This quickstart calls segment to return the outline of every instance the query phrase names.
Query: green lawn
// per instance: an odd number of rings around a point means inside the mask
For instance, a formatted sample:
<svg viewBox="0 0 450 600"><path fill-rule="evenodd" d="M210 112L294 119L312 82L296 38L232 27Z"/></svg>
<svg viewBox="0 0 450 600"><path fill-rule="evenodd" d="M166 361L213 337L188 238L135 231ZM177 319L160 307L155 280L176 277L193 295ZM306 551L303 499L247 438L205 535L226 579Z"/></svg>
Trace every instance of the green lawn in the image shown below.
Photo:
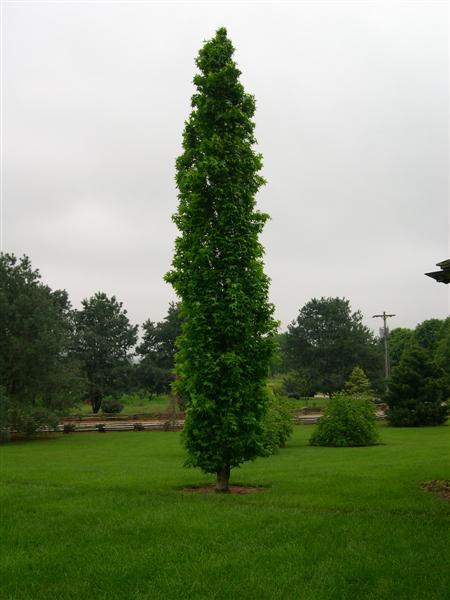
<svg viewBox="0 0 450 600"><path fill-rule="evenodd" d="M297 426L288 447L269 459L260 459L233 472L233 482L270 486L266 492L247 496L187 494L176 488L211 480L202 473L181 467L184 454L177 433L149 432L74 434L46 440L15 443L0 448L2 473L1 501L1 599L77 598L224 599L425 600L450 598L450 506L419 488L421 480L450 479L450 426L419 429L392 429L382 426L383 445L367 448L338 449L307 447L312 426Z"/></svg>
<svg viewBox="0 0 450 600"><path fill-rule="evenodd" d="M171 410L171 405L169 401L169 395L161 394L150 398L141 398L137 395L129 401L123 402L123 409L120 414L126 415L141 414L156 415ZM82 403L71 410L70 414L84 416L93 415L91 405L86 403ZM98 414L99 417L104 416L101 410ZM123 401L120 397L118 401Z"/></svg>

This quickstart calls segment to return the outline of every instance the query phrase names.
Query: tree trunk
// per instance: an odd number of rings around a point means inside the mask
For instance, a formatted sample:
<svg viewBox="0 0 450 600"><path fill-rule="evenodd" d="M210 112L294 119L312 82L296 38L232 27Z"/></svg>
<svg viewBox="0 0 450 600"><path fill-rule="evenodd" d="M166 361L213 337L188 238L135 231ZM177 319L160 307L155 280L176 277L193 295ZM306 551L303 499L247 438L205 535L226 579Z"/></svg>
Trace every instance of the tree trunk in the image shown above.
<svg viewBox="0 0 450 600"><path fill-rule="evenodd" d="M229 484L230 472L231 470L229 465L224 465L223 468L217 471L216 492L229 492Z"/></svg>

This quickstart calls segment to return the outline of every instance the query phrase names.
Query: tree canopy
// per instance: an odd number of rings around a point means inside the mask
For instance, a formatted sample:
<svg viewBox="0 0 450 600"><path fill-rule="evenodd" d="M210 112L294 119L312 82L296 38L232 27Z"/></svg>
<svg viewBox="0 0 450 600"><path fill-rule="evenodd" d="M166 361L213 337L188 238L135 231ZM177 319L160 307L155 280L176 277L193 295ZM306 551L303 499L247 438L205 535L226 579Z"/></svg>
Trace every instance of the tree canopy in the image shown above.
<svg viewBox="0 0 450 600"><path fill-rule="evenodd" d="M82 394L83 380L70 352L72 341L72 314L67 292L63 290L54 291L42 283L39 271L34 269L26 255L19 259L11 254L0 254L0 382L3 387L2 400L2 418L15 429L21 431L25 428L29 433L41 425L56 423L57 416L75 404Z"/></svg>
<svg viewBox="0 0 450 600"><path fill-rule="evenodd" d="M440 339L444 321L436 318L428 319L417 325L414 331L414 338L421 347L433 354L435 351Z"/></svg>
<svg viewBox="0 0 450 600"><path fill-rule="evenodd" d="M273 337L276 325L273 319L273 307L268 301L269 281L263 270L263 248L258 239L268 216L255 209L255 194L264 182L260 174L263 158L253 150L255 99L244 90L239 80L240 72L232 58L234 49L225 29L221 28L201 49L196 61L199 71L193 78L197 91L192 98L192 111L185 125L183 137L183 152L177 160L176 180L179 192L179 208L173 219L181 233L176 241L172 270L166 277L182 300L182 329L176 361L177 385L187 403L184 439L192 465L217 475L217 488L227 490L231 468L264 453L262 419L266 411L267 397L265 382L274 348Z"/></svg>
<svg viewBox="0 0 450 600"><path fill-rule="evenodd" d="M107 395L116 394L127 389L128 380L130 376L131 354L137 339L137 327L130 324L127 313L122 304L114 296L109 297L104 293L99 292L90 298L82 300L82 308L75 313L76 342L75 347L75 352L81 364L88 383L87 399L91 402L93 412L98 412L101 406L102 399Z"/></svg>
<svg viewBox="0 0 450 600"><path fill-rule="evenodd" d="M395 426L416 426L437 425L445 422L448 412L448 406L445 402L447 398L447 385L444 372L433 360L427 351L415 341L403 352L400 362L392 371L386 401L389 407L387 415L390 423Z"/></svg>
<svg viewBox="0 0 450 600"><path fill-rule="evenodd" d="M174 378L173 373L176 348L176 340L181 332L180 308L176 303L170 303L167 315L162 322L155 323L149 319L144 322L142 341L136 350L141 359L137 369L139 382L143 386L157 393L168 392Z"/></svg>
<svg viewBox="0 0 450 600"><path fill-rule="evenodd" d="M389 356L391 369L399 364L403 351L411 344L414 338L414 332L412 329L404 328L394 328L389 334L388 342L389 344Z"/></svg>
<svg viewBox="0 0 450 600"><path fill-rule="evenodd" d="M382 357L380 345L371 332L362 322L362 314L358 311L352 313L349 300L342 298L322 298L318 299L314 298L301 309L296 320L289 325L284 345L285 363L288 368L308 375L313 391L331 394L342 389L353 368L358 365L375 381L380 377L382 366Z"/></svg>

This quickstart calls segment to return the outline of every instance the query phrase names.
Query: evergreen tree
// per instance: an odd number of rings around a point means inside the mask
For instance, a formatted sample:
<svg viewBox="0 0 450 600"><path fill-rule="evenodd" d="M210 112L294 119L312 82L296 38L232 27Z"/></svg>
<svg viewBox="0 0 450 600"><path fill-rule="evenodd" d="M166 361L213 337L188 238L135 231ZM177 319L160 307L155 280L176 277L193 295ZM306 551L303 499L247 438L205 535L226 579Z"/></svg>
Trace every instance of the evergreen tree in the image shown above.
<svg viewBox="0 0 450 600"><path fill-rule="evenodd" d="M414 338L421 347L429 351L430 355L433 355L439 342L444 323L444 321L436 318L428 319L417 325L414 331Z"/></svg>
<svg viewBox="0 0 450 600"><path fill-rule="evenodd" d="M359 367L355 367L352 371L349 378L346 383L344 387L344 393L350 396L358 396L373 397L373 393L371 387L370 382L365 373L364 370Z"/></svg>
<svg viewBox="0 0 450 600"><path fill-rule="evenodd" d="M88 383L87 399L90 401L94 414L100 410L102 399L107 395L112 395L126 390L131 373L131 351L137 341L137 326L131 325L122 304L113 295L110 299L106 294L98 292L92 298L82 300L82 309L75 313L76 341L75 352L80 361Z"/></svg>
<svg viewBox="0 0 450 600"><path fill-rule="evenodd" d="M283 347L286 368L302 373L307 372L313 392L324 392L330 395L342 389L355 364L359 364L376 384L382 373L382 355L381 348L371 331L362 323L362 315L360 311L352 312L349 300L342 298L328 298L312 299L302 307L296 320L289 324Z"/></svg>
<svg viewBox="0 0 450 600"><path fill-rule="evenodd" d="M394 328L389 334L388 342L389 344L389 356L391 369L395 367L399 364L403 351L414 341L414 330L406 328Z"/></svg>
<svg viewBox="0 0 450 600"><path fill-rule="evenodd" d="M178 305L171 303L166 317L161 322L155 323L149 319L143 323L142 343L136 349L136 353L141 357L136 369L138 383L144 388L156 393L168 393L174 378L173 372L176 348L176 340L181 332L180 310Z"/></svg>
<svg viewBox="0 0 450 600"><path fill-rule="evenodd" d="M170 303L167 315L162 322L155 323L149 319L143 323L143 329L142 342L137 348L137 353L143 357L146 357L157 365L158 367L169 370L173 368L176 348L175 345L177 337L181 334L181 330L180 311L179 306L174 303Z"/></svg>
<svg viewBox="0 0 450 600"><path fill-rule="evenodd" d="M172 270L166 277L182 300L181 316L183 323L176 360L177 386L188 406L183 440L189 455L189 463L217 476L217 491L227 491L231 468L265 453L262 422L267 406L266 378L274 348L275 323L273 319L273 307L268 301L269 281L263 270L263 247L257 239L268 217L255 209L255 194L264 182L259 173L263 158L253 151L255 99L245 92L239 80L240 72L232 58L234 49L225 29L221 27L212 40L206 42L200 51L196 63L200 72L193 78L197 91L192 98L192 112L185 125L182 154L177 160L177 184L179 191L179 208L174 220L180 232L176 242Z"/></svg>
<svg viewBox="0 0 450 600"><path fill-rule="evenodd" d="M413 344L404 350L399 365L392 370L386 401L388 405L388 411L387 416L390 423L395 426L414 426L437 425L444 423L448 413L448 407L446 403L446 384L443 371L429 356L429 352L414 342Z"/></svg>
<svg viewBox="0 0 450 600"><path fill-rule="evenodd" d="M52 290L42 282L39 271L32 268L30 260L25 256L18 260L14 255L0 253L0 388L0 428L31 433L41 426L58 424L58 417L79 401L83 393L84 380L70 351L72 342L72 311L66 290Z"/></svg>
<svg viewBox="0 0 450 600"><path fill-rule="evenodd" d="M435 357L436 362L441 369L443 370L446 383L446 396L450 401L450 316L443 323L441 331L441 336L436 348Z"/></svg>

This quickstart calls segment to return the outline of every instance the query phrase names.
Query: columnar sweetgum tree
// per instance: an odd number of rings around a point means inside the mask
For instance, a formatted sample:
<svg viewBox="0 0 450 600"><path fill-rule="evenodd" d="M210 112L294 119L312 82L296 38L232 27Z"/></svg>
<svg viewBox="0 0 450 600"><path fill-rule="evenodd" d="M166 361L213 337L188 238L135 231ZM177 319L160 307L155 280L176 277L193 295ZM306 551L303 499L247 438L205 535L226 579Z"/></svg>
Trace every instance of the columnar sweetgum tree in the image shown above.
<svg viewBox="0 0 450 600"><path fill-rule="evenodd" d="M268 302L269 280L263 269L263 248L258 239L268 216L255 209L255 195L264 181L259 174L263 158L253 150L255 98L246 93L239 80L240 72L232 58L234 49L225 29L220 28L213 39L205 43L196 60L200 72L193 77L197 91L192 98L192 111L185 125L183 137L183 152L176 162L176 180L179 193L179 208L173 218L181 234L176 240L172 271L165 275L181 299L182 334L179 339L176 361L177 386L187 405L184 440L189 455L188 464L217 475L216 491L227 491L231 469L264 453L261 422L267 407L265 381L274 349L275 322L273 318L273 305Z"/></svg>

